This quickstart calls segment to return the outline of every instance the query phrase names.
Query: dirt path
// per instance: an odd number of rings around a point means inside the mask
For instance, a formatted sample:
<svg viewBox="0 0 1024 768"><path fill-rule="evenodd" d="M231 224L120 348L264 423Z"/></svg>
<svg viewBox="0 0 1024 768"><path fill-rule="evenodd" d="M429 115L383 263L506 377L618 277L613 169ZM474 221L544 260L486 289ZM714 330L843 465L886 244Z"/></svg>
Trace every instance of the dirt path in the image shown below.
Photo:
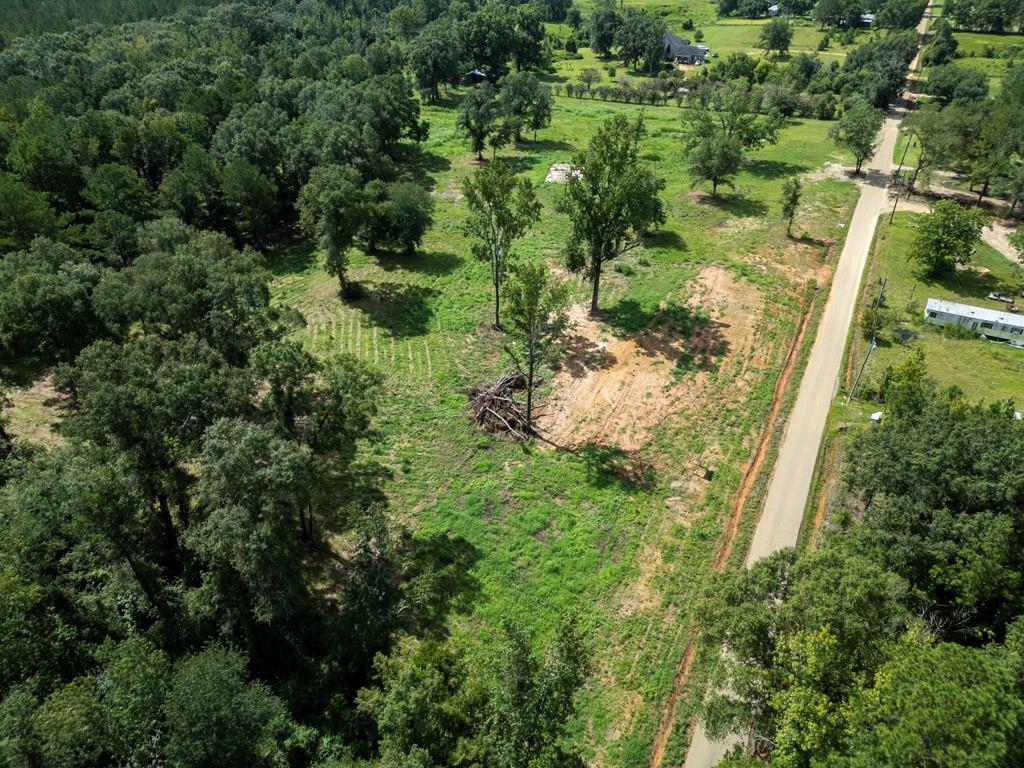
<svg viewBox="0 0 1024 768"><path fill-rule="evenodd" d="M766 458L774 433L774 427L780 413L791 376L811 318L811 307L807 307L789 351L781 373L774 388L772 403L755 452L741 480L740 486L731 503L730 516L726 524L724 538L718 549L712 566L714 571L721 571L728 561L744 508ZM697 636L690 640L677 669L669 695L662 709L662 718L654 740L650 762L651 768L659 768L663 760L665 750L673 730L678 699L685 687L696 651Z"/></svg>
<svg viewBox="0 0 1024 768"><path fill-rule="evenodd" d="M845 343L878 218L890 204L886 189L893 168L892 157L904 109L894 108L887 115L881 131L879 147L868 166L843 250L840 256L830 292L770 481L764 507L746 559L747 566L783 548L794 546L797 542L822 437L841 368ZM740 738L732 735L723 741L710 741L698 723L685 762L685 768L712 768ZM917 30L924 33L932 11L930 3ZM910 68L916 69L916 56Z"/></svg>

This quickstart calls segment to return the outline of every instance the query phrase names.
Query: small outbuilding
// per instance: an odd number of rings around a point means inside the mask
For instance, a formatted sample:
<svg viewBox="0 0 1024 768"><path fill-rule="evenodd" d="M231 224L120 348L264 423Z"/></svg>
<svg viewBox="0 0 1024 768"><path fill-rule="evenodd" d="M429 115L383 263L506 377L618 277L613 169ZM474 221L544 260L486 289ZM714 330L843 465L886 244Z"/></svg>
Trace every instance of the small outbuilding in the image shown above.
<svg viewBox="0 0 1024 768"><path fill-rule="evenodd" d="M772 4L767 9L767 15L770 17L777 17L780 12L780 5L776 4Z"/></svg>
<svg viewBox="0 0 1024 768"><path fill-rule="evenodd" d="M679 64L700 66L704 64L709 52L709 47L701 45L693 45L690 40L679 37L667 31L663 37L664 60Z"/></svg>
<svg viewBox="0 0 1024 768"><path fill-rule="evenodd" d="M482 70L477 68L465 73L462 78L462 84L467 85L476 85L488 81L489 79L488 75Z"/></svg>
<svg viewBox="0 0 1024 768"><path fill-rule="evenodd" d="M1006 342L1017 347L1024 347L1024 316L1004 310L997 310L930 298L926 302L925 315L926 322L941 326L958 325L989 339Z"/></svg>

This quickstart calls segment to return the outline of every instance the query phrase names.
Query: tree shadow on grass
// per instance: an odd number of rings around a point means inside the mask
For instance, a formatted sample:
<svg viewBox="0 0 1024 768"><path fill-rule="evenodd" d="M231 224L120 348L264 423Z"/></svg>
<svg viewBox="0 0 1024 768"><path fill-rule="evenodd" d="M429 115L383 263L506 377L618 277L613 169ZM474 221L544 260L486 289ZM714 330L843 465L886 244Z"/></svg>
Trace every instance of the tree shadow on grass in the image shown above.
<svg viewBox="0 0 1024 768"><path fill-rule="evenodd" d="M381 580L392 582L386 588L397 588L399 604L392 618L396 628L419 637L445 638L448 633L448 617L454 613L463 613L471 609L480 594L480 582L472 571L481 558L480 549L464 538L443 531L419 537L392 519L388 524L390 543L389 559L382 562ZM315 569L319 592L325 597L341 596L352 579L354 562L350 552L341 551L327 539L322 539L311 563ZM354 522L365 512L353 507L344 524L335 529L336 535L351 536L356 528ZM384 504L378 508L389 518Z"/></svg>
<svg viewBox="0 0 1024 768"><path fill-rule="evenodd" d="M655 232L649 233L645 236L644 243L647 246L683 251L687 251L687 245L685 241L677 231L661 229Z"/></svg>
<svg viewBox="0 0 1024 768"><path fill-rule="evenodd" d="M571 144L562 140L545 139L533 140L527 136L524 136L524 140L519 144L523 149L536 152L552 152L556 151L570 153L575 153L578 149Z"/></svg>
<svg viewBox="0 0 1024 768"><path fill-rule="evenodd" d="M457 109L461 103L465 95L462 91L451 90L443 94L435 101L429 101L428 106L437 107L448 109Z"/></svg>
<svg viewBox="0 0 1024 768"><path fill-rule="evenodd" d="M386 281L365 289L365 295L361 298L351 302L351 306L362 310L368 317L371 323L386 330L397 338L401 338L424 335L428 332L433 310L430 305L430 300L439 292L433 287Z"/></svg>
<svg viewBox="0 0 1024 768"><path fill-rule="evenodd" d="M969 264L950 273L934 277L929 277L919 270L916 276L918 280L927 286L939 287L957 294L962 298L987 299L989 292L1015 293L1017 288L1014 283L1002 280L999 276L987 270L983 271Z"/></svg>
<svg viewBox="0 0 1024 768"><path fill-rule="evenodd" d="M428 151L418 146L405 146L403 150L404 154L403 172L414 181L422 186L433 186L435 176L448 172L452 166L451 160L438 154Z"/></svg>
<svg viewBox="0 0 1024 768"><path fill-rule="evenodd" d="M438 251L428 252L417 252L411 256L404 254L385 251L374 254L380 267L388 272L400 270L433 276L441 276L449 274L464 264L464 259L456 254Z"/></svg>
<svg viewBox="0 0 1024 768"><path fill-rule="evenodd" d="M754 159L747 162L743 169L751 174L760 178L769 179L775 179L794 176L807 169L805 166L784 161L760 159Z"/></svg>
<svg viewBox="0 0 1024 768"><path fill-rule="evenodd" d="M654 486L656 479L654 467L636 452L626 451L620 447L596 443L585 443L572 451L585 462L588 481L593 487L602 488L614 486L630 489L648 489Z"/></svg>
<svg viewBox="0 0 1024 768"><path fill-rule="evenodd" d="M735 193L730 195L717 197L709 196L704 197L704 203L721 209L737 217L759 217L767 215L768 207L764 202Z"/></svg>
<svg viewBox="0 0 1024 768"><path fill-rule="evenodd" d="M17 387L27 387L45 375L60 360L50 356L24 355L22 356L0 358L0 385L7 385ZM73 360L75 356L73 352L67 359ZM3 393L2 387L0 387L0 399L2 399Z"/></svg>
<svg viewBox="0 0 1024 768"><path fill-rule="evenodd" d="M678 372L687 372L717 369L718 361L728 352L729 344L722 333L729 323L711 319L702 308L695 309L672 302L652 310L644 307L634 299L625 299L601 313L601 319L618 334L631 338L646 355L673 361Z"/></svg>
<svg viewBox="0 0 1024 768"><path fill-rule="evenodd" d="M304 242L279 248L267 253L266 260L268 270L275 276L279 276L304 272L314 265L317 261L316 248L312 242Z"/></svg>
<svg viewBox="0 0 1024 768"><path fill-rule="evenodd" d="M804 232L801 236L791 235L788 238L790 241L819 248L828 248L831 244L831 242L822 238L812 236Z"/></svg>
<svg viewBox="0 0 1024 768"><path fill-rule="evenodd" d="M481 558L480 550L466 539L446 532L440 532L416 538L407 531L403 531L401 547L407 570L405 597L409 608L405 629L419 635L428 634L440 637L447 636L447 617L452 613L463 613L470 609L480 594L480 581L471 571Z"/></svg>
<svg viewBox="0 0 1024 768"><path fill-rule="evenodd" d="M496 158L488 158L488 162L494 159L500 160L517 174L521 174L530 171L541 162L541 158L532 154L528 155L504 156L499 153Z"/></svg>

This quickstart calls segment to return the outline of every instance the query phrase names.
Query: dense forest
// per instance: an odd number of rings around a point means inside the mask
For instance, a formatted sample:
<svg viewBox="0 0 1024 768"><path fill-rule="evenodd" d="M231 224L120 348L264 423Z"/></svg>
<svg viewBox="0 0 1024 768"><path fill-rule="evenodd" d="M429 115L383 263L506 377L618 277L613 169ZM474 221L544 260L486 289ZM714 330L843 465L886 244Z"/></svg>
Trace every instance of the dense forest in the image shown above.
<svg viewBox="0 0 1024 768"><path fill-rule="evenodd" d="M414 146L428 131L398 46L378 39L384 10L315 2L185 8L170 19L21 37L0 51L0 341L6 365L51 366L64 403L60 445L47 450L0 435L0 763L11 766L224 766L347 765L366 759L411 766L568 764L561 736L589 663L571 619L542 648L511 622L496 639L493 665L473 668L445 640L445 621L466 586L466 543L443 535L415 539L389 515L382 472L360 449L372 439L381 377L354 357L314 358L288 336L303 318L271 306L262 247L318 236L342 279L341 230L372 249L413 249L431 217ZM417 5L425 23L446 8Z"/></svg>
<svg viewBox="0 0 1024 768"><path fill-rule="evenodd" d="M748 734L753 750L729 759L729 766L860 766L905 765L998 767L1020 765L1024 706L1024 604L1020 587L1024 574L1024 552L1020 546L1024 514L1024 428L1011 403L972 404L956 389L939 390L925 373L923 356L918 354L887 370L883 379L884 422L856 438L849 454L846 502L820 547L800 555L788 550L722 579L707 605L708 634L728 649L718 683L730 693L709 701L708 718L713 730Z"/></svg>
<svg viewBox="0 0 1024 768"><path fill-rule="evenodd" d="M89 24L106 24L160 17L185 6L210 6L217 0L6 0L3 5L3 22L0 26L0 39L9 39L25 34L43 32L57 32Z"/></svg>

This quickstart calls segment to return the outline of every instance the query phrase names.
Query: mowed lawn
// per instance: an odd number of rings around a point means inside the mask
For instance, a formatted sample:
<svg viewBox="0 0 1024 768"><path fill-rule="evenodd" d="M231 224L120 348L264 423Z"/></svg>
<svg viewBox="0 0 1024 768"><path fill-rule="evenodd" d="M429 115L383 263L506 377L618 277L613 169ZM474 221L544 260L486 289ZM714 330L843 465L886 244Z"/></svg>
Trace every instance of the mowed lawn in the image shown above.
<svg viewBox="0 0 1024 768"><path fill-rule="evenodd" d="M703 27L704 37L703 44L708 45L712 52L718 52L721 57L734 52L743 52L752 55L763 55L759 42L760 30L770 19L741 19L732 17L721 19ZM826 50L817 52L817 46L826 33L819 26L808 19L798 18L792 20L793 35L789 51L790 55L801 52L816 53L827 63L834 61L842 63L847 53L870 38L868 30L857 30L854 43L842 46L834 29L830 34L830 44ZM784 57L779 64L786 62Z"/></svg>
<svg viewBox="0 0 1024 768"><path fill-rule="evenodd" d="M757 43L761 27L768 22L769 18L747 19L735 17L718 17L717 3L704 0L687 0L677 3L660 0L624 0L620 7L644 10L664 21L669 31L693 40L693 32L700 28L704 34L703 43L723 55L740 51L753 54L761 52ZM819 42L825 33L810 18L800 17L792 20L794 31L790 52L815 52ZM857 30L855 44L843 46L839 44L837 31L833 30L830 34L831 42L828 49L820 53L826 60L835 59L841 61L852 48L869 39L871 32L867 30ZM584 0L581 4L584 10L584 18L594 5L593 0ZM686 21L693 21L693 29L687 30L683 26ZM772 4L771 0L766 0L765 8Z"/></svg>
<svg viewBox="0 0 1024 768"><path fill-rule="evenodd" d="M907 344L894 343L891 338L882 339L878 349L871 358L863 380L877 382L887 365L896 363L918 347L925 352L929 372L940 385L958 385L971 399L988 401L1013 397L1019 406L1024 404L1024 350L975 338L954 338L936 327L923 322L924 305L929 297L1005 310L1005 304L987 299L992 290L1016 296L1024 278L1019 268L990 246L980 242L969 268L937 280L924 277L917 263L907 259L914 235L913 225L920 214L898 213L892 226L884 216L876 238L874 257L866 276L861 306L869 306L878 292L879 278L886 278L886 306L899 320L901 328L913 333L914 337ZM852 356L854 375L867 350L862 334L855 330Z"/></svg>
<svg viewBox="0 0 1024 768"><path fill-rule="evenodd" d="M479 166L455 130L455 94L448 102L423 109L432 131L415 161L436 202L435 225L415 257L353 254L350 276L364 287L366 297L345 305L317 255L307 248L291 249L272 258L274 302L300 310L308 322L300 336L317 354L352 353L380 368L386 379L378 439L371 448L366 470L384 475L392 512L423 538L445 531L457 539L474 586L462 599L462 611L449 620L453 636L473 654L488 657L503 616L517 617L544 639L567 613L577 612L594 650L594 671L574 731L592 765L645 766L663 702L692 629L695 605L722 534L723 521L767 414L775 382L804 307L808 280L824 281L857 194L853 184L811 172L837 160L823 121L793 121L782 131L779 144L756 153L721 201L691 191L681 141L681 110L556 97L553 126L499 155L536 184L544 207L541 221L517 248L520 258L544 260L554 268L562 267L569 220L555 209L563 187L543 182L552 163L569 161L605 119L617 113L643 114L648 134L643 146L643 159L665 179L666 226L602 279L602 327L610 338L628 339L643 331L652 343L679 330L672 323L716 313L721 327L753 325L747 358L725 350L697 371L683 349L663 385L682 401L698 390L702 397L652 425L649 438L636 454L620 455L615 434L571 451L523 447L478 433L468 417L466 387L496 378L509 368L502 336L489 328L492 297L487 265L473 259L460 227L466 216L460 183ZM698 276L711 265L752 298L752 305L699 306ZM793 174L804 174L804 199L793 233L807 236L800 244L786 239L779 203L782 181ZM681 758L699 688L695 686L683 696L666 760ZM694 489L686 464L703 454L714 459L715 475ZM595 398L594 417L611 407L642 411L646 401L604 402ZM585 300L588 288L571 277L576 302ZM620 471L623 460L643 469L640 475Z"/></svg>

